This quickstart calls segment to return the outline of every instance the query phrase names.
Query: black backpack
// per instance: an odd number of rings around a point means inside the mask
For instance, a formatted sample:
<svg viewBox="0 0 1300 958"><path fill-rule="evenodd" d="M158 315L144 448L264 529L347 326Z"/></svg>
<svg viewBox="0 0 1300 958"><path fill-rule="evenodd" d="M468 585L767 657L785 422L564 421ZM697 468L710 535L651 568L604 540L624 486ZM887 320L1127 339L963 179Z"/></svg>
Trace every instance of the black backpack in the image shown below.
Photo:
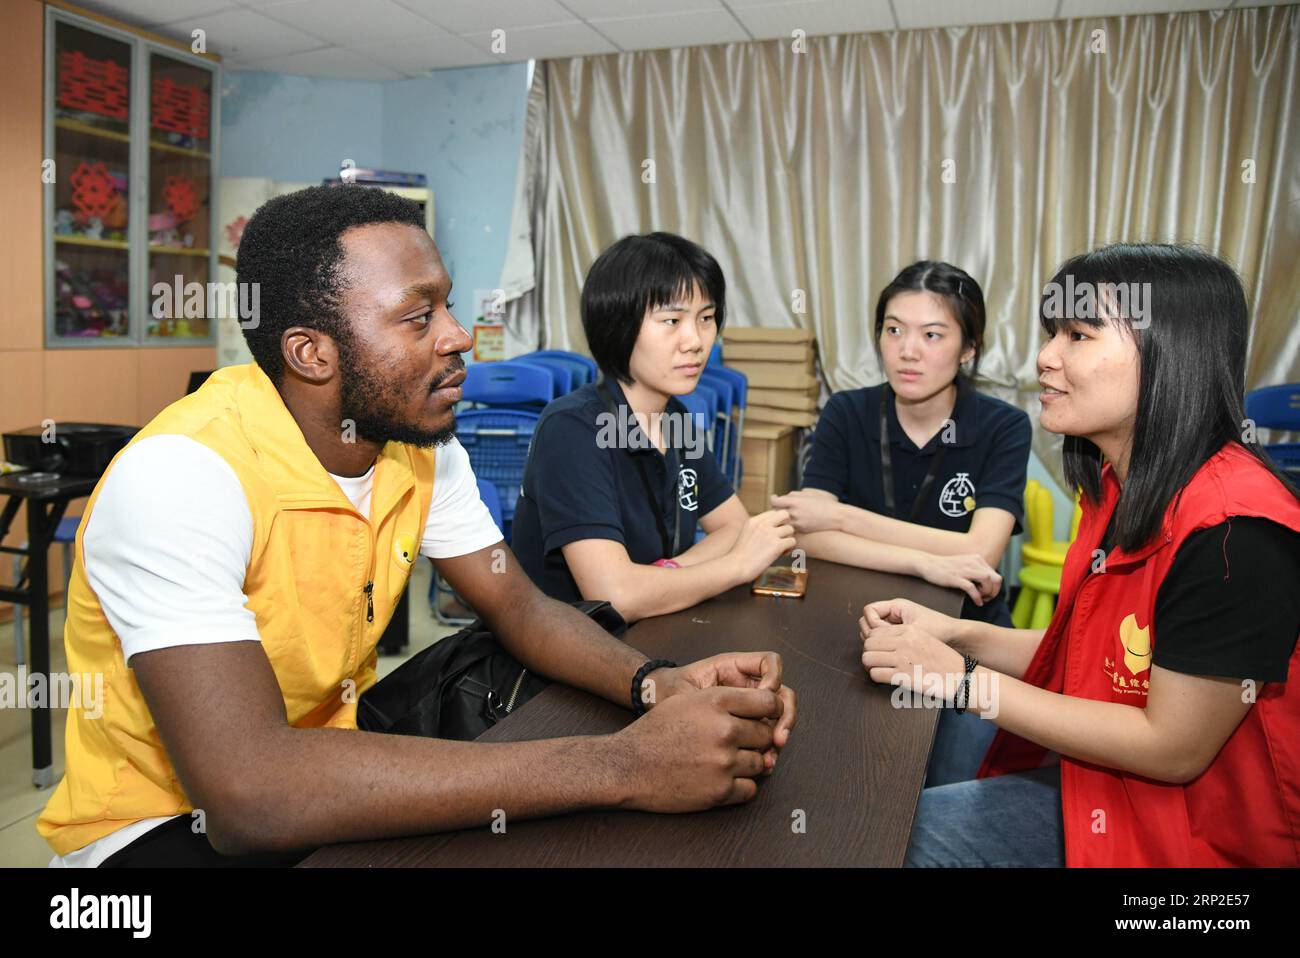
<svg viewBox="0 0 1300 958"><path fill-rule="evenodd" d="M357 727L366 731L469 741L474 739L547 687L550 681L529 671L509 654L479 618L464 629L438 641L413 657L361 695L358 702ZM572 604L614 636L623 636L627 623L608 601L580 601Z"/></svg>

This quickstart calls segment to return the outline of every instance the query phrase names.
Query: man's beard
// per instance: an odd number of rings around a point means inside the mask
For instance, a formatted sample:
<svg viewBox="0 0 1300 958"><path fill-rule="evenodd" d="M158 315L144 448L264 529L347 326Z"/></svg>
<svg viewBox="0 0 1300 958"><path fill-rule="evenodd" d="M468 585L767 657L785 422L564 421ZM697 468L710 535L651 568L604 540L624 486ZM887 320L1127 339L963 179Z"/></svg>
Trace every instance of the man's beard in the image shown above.
<svg viewBox="0 0 1300 958"><path fill-rule="evenodd" d="M400 411L409 400L378 374L374 365L358 361L353 345L338 342L341 383L341 418L354 424L356 435L365 440L380 443L392 441L427 448L445 445L455 436L455 421L443 429L431 431L402 420ZM451 363L435 387L456 371L464 368L463 360L455 355Z"/></svg>

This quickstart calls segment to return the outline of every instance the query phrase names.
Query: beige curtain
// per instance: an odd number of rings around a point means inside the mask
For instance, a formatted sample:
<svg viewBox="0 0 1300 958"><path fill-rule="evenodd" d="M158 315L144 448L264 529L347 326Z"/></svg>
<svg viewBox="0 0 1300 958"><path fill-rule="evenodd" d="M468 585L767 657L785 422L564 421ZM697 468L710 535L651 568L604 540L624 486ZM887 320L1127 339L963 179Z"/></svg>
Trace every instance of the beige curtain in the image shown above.
<svg viewBox="0 0 1300 958"><path fill-rule="evenodd" d="M825 379L834 391L880 381L869 329L877 293L903 265L921 258L948 259L981 281L989 310L983 387L1036 414L1037 304L1042 285L1066 256L1115 240L1201 243L1239 268L1254 310L1248 385L1300 380L1300 6L1220 12L1077 20L812 38L801 52L791 40L590 57L539 64L530 98L515 243L529 246L533 262L517 256L509 323L518 342L584 351L578 306L582 278L598 251L623 234L659 229L683 233L715 253L729 278L729 324L811 327L817 335ZM1036 429L1035 449L1050 469L1059 469L1055 438ZM796 290L803 291L804 313L795 309Z"/></svg>

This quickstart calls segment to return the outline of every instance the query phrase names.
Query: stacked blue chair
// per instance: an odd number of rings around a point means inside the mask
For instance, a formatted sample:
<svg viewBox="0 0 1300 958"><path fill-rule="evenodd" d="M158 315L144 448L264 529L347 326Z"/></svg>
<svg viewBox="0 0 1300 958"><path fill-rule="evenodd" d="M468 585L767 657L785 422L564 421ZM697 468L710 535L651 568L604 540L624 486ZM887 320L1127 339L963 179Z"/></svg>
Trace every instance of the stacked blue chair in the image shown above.
<svg viewBox="0 0 1300 958"><path fill-rule="evenodd" d="M430 592L430 603L437 620L444 625L463 626L472 622L474 618L445 613L439 600L440 595L459 600L454 590L448 585L440 580L435 570ZM496 486L490 482L480 477L477 481L479 495L499 530L504 526L500 499Z"/></svg>
<svg viewBox="0 0 1300 958"><path fill-rule="evenodd" d="M1248 418L1259 428L1293 431L1300 431L1300 382L1258 389L1247 394L1245 398L1245 411ZM1295 478L1300 479L1300 443L1273 443L1263 447L1279 468Z"/></svg>
<svg viewBox="0 0 1300 958"><path fill-rule="evenodd" d="M725 473L730 456L731 443L739 441L738 434L733 436L734 420L733 416L736 406L736 394L734 384L728 377L714 375L715 371L714 367L706 367L701 376L700 383L713 391L717 396L717 407L714 452L720 467Z"/></svg>
<svg viewBox="0 0 1300 958"><path fill-rule="evenodd" d="M480 497L497 527L504 533L504 523L501 503L498 491L495 485L485 479L476 477Z"/></svg>
<svg viewBox="0 0 1300 958"><path fill-rule="evenodd" d="M457 416L457 438L467 452L476 477L491 483L496 488L501 509L502 531L509 542L514 510L522 480L529 447L540 415L535 411L507 408L468 409Z"/></svg>
<svg viewBox="0 0 1300 958"><path fill-rule="evenodd" d="M702 374L701 381L713 388L720 389L715 383L728 383L731 388L731 403L729 416L731 420L723 469L735 488L739 489L742 472L740 452L748 388L747 377L739 371L723 366L707 366Z"/></svg>
<svg viewBox="0 0 1300 958"><path fill-rule="evenodd" d="M472 363L468 366L463 391L464 408L457 412L457 438L467 453L473 470L480 483L490 484L496 492L497 508L496 519L506 542L510 542L513 514L533 433L545 405L558 395L557 377L551 368L514 361ZM437 619L445 624L458 624L461 620L446 616L439 607L438 594L444 592L435 569L429 597Z"/></svg>
<svg viewBox="0 0 1300 958"><path fill-rule="evenodd" d="M64 594L65 612L70 586L70 579L73 562L73 548L81 517L64 517L60 521L52 538L52 542L61 544L63 548ZM26 663L25 655L26 643L24 623L25 606L14 604L13 633L15 645L15 665L22 666ZM24 556L16 555L13 561L13 583L17 588L23 579L23 564ZM26 548L28 543L24 542L21 548Z"/></svg>
<svg viewBox="0 0 1300 958"><path fill-rule="evenodd" d="M556 379L548 369L513 361L475 363L468 366L463 391L463 400L473 405L541 408L556 396Z"/></svg>
<svg viewBox="0 0 1300 958"><path fill-rule="evenodd" d="M709 451L716 456L716 451L719 444L719 417L724 411L719 393L709 385L701 382L693 392L705 399L708 411L708 415L704 423Z"/></svg>
<svg viewBox="0 0 1300 958"><path fill-rule="evenodd" d="M690 427L692 437L701 427L704 431L707 444L711 452L712 440L712 425L715 419L716 405L716 394L704 387L699 387L691 393L676 397L685 407L692 420Z"/></svg>
<svg viewBox="0 0 1300 958"><path fill-rule="evenodd" d="M546 370L553 380L556 397L566 395L572 391L575 387L573 368L556 360L544 358L539 358L534 354L526 354L509 361L513 363L527 365Z"/></svg>
<svg viewBox="0 0 1300 958"><path fill-rule="evenodd" d="M560 350L539 350L525 355L527 358L550 361L560 364L570 369L573 374L573 384L574 388L597 381L598 375L598 367L594 360L586 356L572 352Z"/></svg>

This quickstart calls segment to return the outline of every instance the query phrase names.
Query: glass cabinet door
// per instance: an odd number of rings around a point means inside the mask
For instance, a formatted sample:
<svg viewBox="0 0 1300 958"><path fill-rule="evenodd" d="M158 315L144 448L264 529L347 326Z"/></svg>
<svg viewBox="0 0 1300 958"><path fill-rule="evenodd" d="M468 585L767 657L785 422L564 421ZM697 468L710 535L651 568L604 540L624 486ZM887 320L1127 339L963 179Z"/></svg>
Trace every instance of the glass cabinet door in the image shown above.
<svg viewBox="0 0 1300 958"><path fill-rule="evenodd" d="M130 279L128 231L130 207L130 117L132 45L64 22L57 22L54 40L54 224L53 331L57 337L118 338L129 336Z"/></svg>
<svg viewBox="0 0 1300 958"><path fill-rule="evenodd" d="M159 52L149 52L150 103L148 137L149 176L147 285L150 309L144 318L146 339L209 337L214 317L207 310L221 301L208 295L212 255L209 246L211 233L212 165L211 159L213 72Z"/></svg>

